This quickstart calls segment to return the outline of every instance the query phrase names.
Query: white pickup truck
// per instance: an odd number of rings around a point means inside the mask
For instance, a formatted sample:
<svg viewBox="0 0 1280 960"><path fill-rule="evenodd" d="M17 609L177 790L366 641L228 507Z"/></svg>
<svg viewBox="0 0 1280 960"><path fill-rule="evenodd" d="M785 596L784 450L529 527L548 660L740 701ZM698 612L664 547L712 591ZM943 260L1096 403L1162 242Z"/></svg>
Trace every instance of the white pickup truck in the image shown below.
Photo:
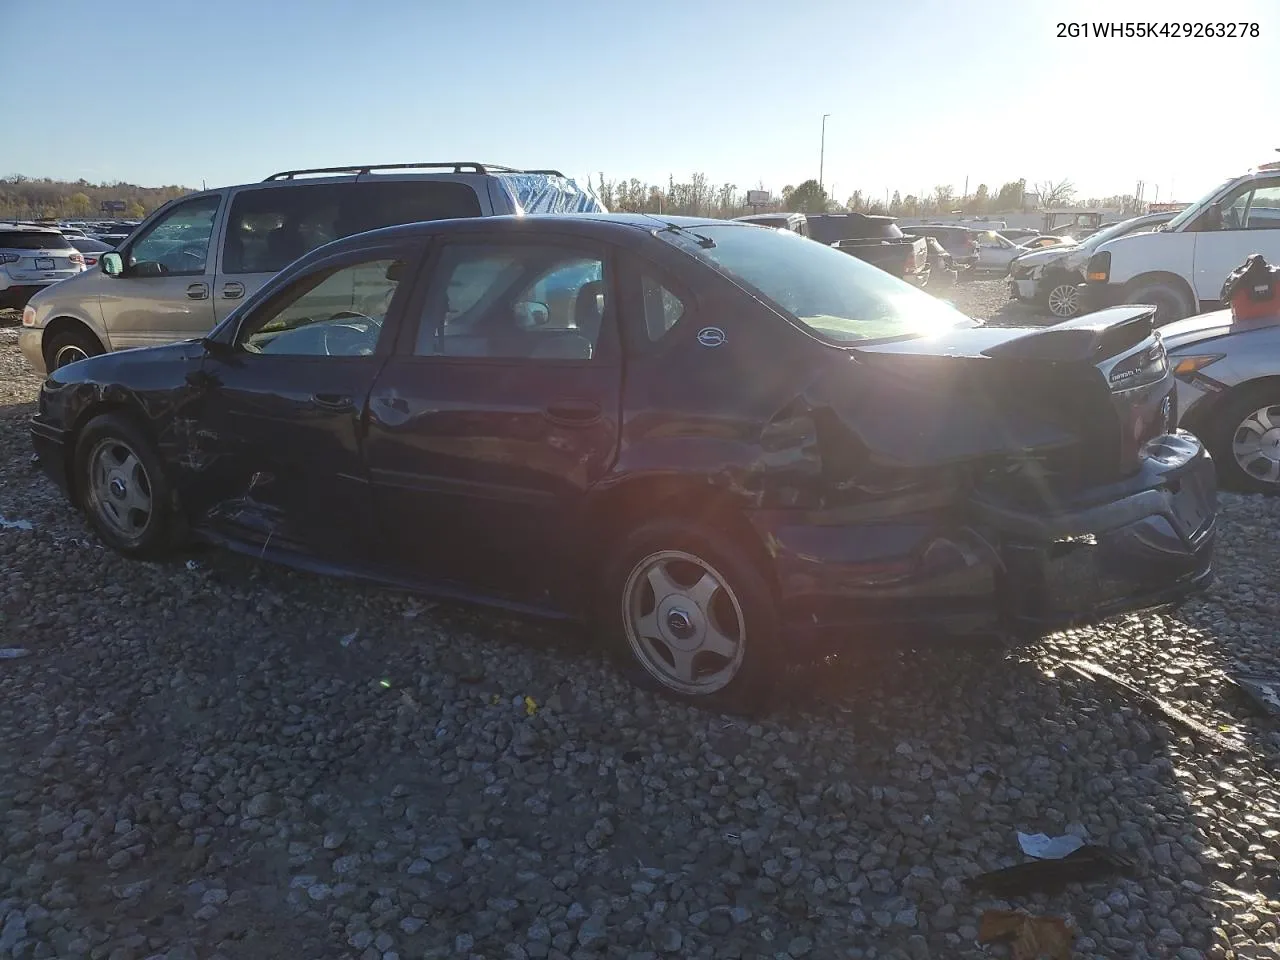
<svg viewBox="0 0 1280 960"><path fill-rule="evenodd" d="M1272 162L1227 181L1156 230L1117 238L1099 246L1088 261L1086 299L1089 310L1125 303L1156 304L1156 324L1163 324L1217 307L1225 278L1252 253L1262 253L1270 263L1280 263L1280 162Z"/></svg>

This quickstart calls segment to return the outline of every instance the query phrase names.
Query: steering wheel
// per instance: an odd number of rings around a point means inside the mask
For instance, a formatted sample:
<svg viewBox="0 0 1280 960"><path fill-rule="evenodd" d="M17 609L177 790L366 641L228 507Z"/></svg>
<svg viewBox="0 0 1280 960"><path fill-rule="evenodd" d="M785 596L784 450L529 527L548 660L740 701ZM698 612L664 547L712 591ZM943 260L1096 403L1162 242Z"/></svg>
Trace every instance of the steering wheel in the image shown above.
<svg viewBox="0 0 1280 960"><path fill-rule="evenodd" d="M381 327L380 321L360 313L349 311L342 311L330 317L329 322L341 320L356 320L365 321L369 326L365 331L345 324L327 325L323 328L323 342L324 354L332 356L352 356L367 355L373 352L373 347Z"/></svg>

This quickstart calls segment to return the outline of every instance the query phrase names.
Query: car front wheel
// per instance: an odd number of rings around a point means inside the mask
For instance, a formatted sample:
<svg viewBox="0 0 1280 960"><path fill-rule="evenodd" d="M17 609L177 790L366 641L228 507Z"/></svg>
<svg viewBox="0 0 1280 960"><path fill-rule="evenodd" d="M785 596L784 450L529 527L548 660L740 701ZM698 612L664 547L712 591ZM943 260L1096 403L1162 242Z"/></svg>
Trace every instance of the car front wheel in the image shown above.
<svg viewBox="0 0 1280 960"><path fill-rule="evenodd" d="M168 553L173 545L175 525L171 502L171 490L161 464L146 436L131 420L119 414L105 414L88 422L78 438L75 455L76 487L80 503L91 525L107 544L125 555L141 559L153 559Z"/></svg>
<svg viewBox="0 0 1280 960"><path fill-rule="evenodd" d="M1242 390L1237 396L1227 398L1210 425L1205 439L1213 457L1223 486L1247 492L1280 494L1280 388L1265 385L1255 389Z"/></svg>
<svg viewBox="0 0 1280 960"><path fill-rule="evenodd" d="M651 683L683 699L720 707L754 709L765 702L778 669L778 618L775 593L758 563L721 531L699 524L659 519L636 529L616 546L605 576L602 611L607 631L621 639L621 651Z"/></svg>
<svg viewBox="0 0 1280 960"><path fill-rule="evenodd" d="M1074 280L1059 280L1052 282L1047 294L1047 308L1054 317L1060 319L1070 319L1078 315L1081 310L1081 299L1079 287Z"/></svg>

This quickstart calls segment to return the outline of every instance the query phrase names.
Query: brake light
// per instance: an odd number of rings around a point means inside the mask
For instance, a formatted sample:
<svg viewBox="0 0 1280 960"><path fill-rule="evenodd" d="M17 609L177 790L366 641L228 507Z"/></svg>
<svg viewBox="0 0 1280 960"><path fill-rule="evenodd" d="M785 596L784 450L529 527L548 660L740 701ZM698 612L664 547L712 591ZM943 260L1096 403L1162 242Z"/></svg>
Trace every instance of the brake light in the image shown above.
<svg viewBox="0 0 1280 960"><path fill-rule="evenodd" d="M83 257L83 262L86 267L88 267L96 265L98 261L96 257L88 256Z"/></svg>
<svg viewBox="0 0 1280 960"><path fill-rule="evenodd" d="M84 265L85 260L82 254L78 252L72 252L68 258L72 263Z"/></svg>

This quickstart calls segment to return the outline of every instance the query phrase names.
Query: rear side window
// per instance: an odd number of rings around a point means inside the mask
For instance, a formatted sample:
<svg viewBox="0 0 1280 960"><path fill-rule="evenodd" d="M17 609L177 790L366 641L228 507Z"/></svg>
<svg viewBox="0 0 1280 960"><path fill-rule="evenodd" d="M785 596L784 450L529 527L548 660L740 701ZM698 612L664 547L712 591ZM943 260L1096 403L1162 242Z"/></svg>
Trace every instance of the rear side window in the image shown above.
<svg viewBox="0 0 1280 960"><path fill-rule="evenodd" d="M276 272L318 246L349 235L398 224L449 218L478 216L482 213L475 191L466 183L432 180L373 183L309 184L241 190L232 203L223 254L223 272L229 274Z"/></svg>
<svg viewBox="0 0 1280 960"><path fill-rule="evenodd" d="M59 233L51 233L32 231L0 231L0 248L9 249L34 250L55 250L71 249L69 241Z"/></svg>
<svg viewBox="0 0 1280 960"><path fill-rule="evenodd" d="M657 280L646 274L642 278L642 293L644 305L645 328L650 341L655 342L661 339L684 315L685 307L682 300Z"/></svg>

